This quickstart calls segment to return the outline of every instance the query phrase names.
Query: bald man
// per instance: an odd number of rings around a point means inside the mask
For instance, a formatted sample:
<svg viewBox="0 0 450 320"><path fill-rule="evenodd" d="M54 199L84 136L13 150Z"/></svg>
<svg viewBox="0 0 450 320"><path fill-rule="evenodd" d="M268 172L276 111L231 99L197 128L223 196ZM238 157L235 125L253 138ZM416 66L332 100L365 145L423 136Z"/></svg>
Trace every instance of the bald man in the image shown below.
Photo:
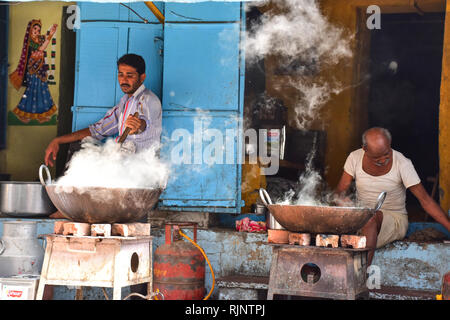
<svg viewBox="0 0 450 320"><path fill-rule="evenodd" d="M374 208L380 192L386 191L387 195L383 205L359 232L366 237L368 248L374 248L368 252L368 263L371 264L374 254L375 248L379 248L391 242L405 238L408 227L408 218L405 204L407 188L416 196L425 211L450 232L450 220L441 208L428 194L421 183L420 179L411 161L399 152L391 149L391 135L387 129L375 127L366 131L362 136L363 144L362 148L354 151L347 158L342 176L335 191L338 196L343 199L354 178L355 181L358 201L367 207Z"/></svg>

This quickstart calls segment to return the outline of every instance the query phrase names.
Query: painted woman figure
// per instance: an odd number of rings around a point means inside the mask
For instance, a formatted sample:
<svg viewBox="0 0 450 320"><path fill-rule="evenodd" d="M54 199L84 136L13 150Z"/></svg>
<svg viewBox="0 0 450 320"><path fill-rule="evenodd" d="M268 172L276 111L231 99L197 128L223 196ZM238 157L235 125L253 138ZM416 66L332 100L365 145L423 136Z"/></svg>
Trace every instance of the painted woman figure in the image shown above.
<svg viewBox="0 0 450 320"><path fill-rule="evenodd" d="M46 36L40 34L42 25L40 20L33 20L28 23L20 59L17 69L9 76L10 81L18 91L22 85L27 88L18 105L13 111L17 118L24 123L28 123L30 120L34 119L41 123L48 122L57 109L50 94L47 82L47 75L48 65L45 64L44 52L56 31L57 24L53 24Z"/></svg>

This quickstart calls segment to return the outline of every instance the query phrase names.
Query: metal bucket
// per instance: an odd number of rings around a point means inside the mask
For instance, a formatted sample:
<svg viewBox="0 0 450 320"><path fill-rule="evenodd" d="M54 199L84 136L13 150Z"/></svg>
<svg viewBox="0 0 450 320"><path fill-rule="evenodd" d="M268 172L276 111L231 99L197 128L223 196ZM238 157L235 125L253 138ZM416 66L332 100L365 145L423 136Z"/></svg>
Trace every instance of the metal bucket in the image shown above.
<svg viewBox="0 0 450 320"><path fill-rule="evenodd" d="M23 274L30 274L39 275L41 271L44 255L44 250L37 238L36 229L37 231L37 223L33 221L3 221L3 235L0 241L0 276L5 277Z"/></svg>

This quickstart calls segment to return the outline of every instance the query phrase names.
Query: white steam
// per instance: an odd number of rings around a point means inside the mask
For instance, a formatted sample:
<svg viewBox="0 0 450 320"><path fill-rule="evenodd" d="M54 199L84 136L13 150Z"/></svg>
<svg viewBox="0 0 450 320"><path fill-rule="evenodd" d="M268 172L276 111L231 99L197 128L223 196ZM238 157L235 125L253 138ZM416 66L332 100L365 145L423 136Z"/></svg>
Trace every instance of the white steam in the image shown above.
<svg viewBox="0 0 450 320"><path fill-rule="evenodd" d="M329 203L328 199L330 194L326 194L322 197L319 196L320 192L320 188L323 183L323 180L320 174L315 169L314 171L313 162L316 152L315 141L313 147L306 160L306 168L299 178L298 184L296 190L290 190L285 194L283 198L278 200L276 204L289 205L321 206L330 204Z"/></svg>
<svg viewBox="0 0 450 320"><path fill-rule="evenodd" d="M273 0L277 8L264 12L258 22L246 32L244 47L246 54L247 63L254 63L263 58L271 56L275 57L283 73L290 76L283 79L288 81L287 85L294 88L298 94L297 102L293 107L295 119L290 119L292 125L300 129L308 129L308 124L315 118L323 105L331 98L332 94L337 94L343 90L339 82L330 78L322 79L321 73L325 72L353 55L350 46L351 37L346 34L343 29L330 23L323 15L316 0ZM286 89L286 84L275 89L280 91ZM255 7L261 4L256 2Z"/></svg>
<svg viewBox="0 0 450 320"><path fill-rule="evenodd" d="M157 155L157 146L151 147L136 153L128 153L120 150L120 144L116 143L113 139L109 139L103 144L98 143L95 139L88 137L82 140L82 149L74 154L69 163L65 174L56 181L56 185L63 188L65 190L71 187L94 187L117 188L146 188L150 189L161 188L165 188L169 173L169 168L167 164L160 161Z"/></svg>

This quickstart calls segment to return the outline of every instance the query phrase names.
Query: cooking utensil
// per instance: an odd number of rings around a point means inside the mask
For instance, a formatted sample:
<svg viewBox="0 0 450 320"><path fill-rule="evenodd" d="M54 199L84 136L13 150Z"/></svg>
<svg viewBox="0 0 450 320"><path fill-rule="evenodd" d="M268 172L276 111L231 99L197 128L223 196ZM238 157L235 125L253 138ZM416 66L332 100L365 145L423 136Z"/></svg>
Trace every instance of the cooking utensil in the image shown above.
<svg viewBox="0 0 450 320"><path fill-rule="evenodd" d="M260 188L260 196L262 201L266 206L277 221L285 228L290 231L296 232L317 233L346 234L351 234L355 232L365 225L370 218L375 214L376 210L374 209L359 207L343 207L321 206L285 205L273 204L266 190ZM383 192L379 197L384 201Z"/></svg>
<svg viewBox="0 0 450 320"><path fill-rule="evenodd" d="M382 206L382 204L383 204L387 194L387 192L384 192L380 193L380 194L377 199L377 202L375 206L374 211L378 211Z"/></svg>
<svg viewBox="0 0 450 320"><path fill-rule="evenodd" d="M261 188L259 190L260 197L264 204L269 210L266 221L268 230L269 229L279 230L283 230L285 229L275 218L270 211L270 210L267 206L267 204L272 205L272 202L270 197L265 189Z"/></svg>
<svg viewBox="0 0 450 320"><path fill-rule="evenodd" d="M0 181L0 211L7 215L18 217L47 216L57 211L49 197L44 187L38 182Z"/></svg>
<svg viewBox="0 0 450 320"><path fill-rule="evenodd" d="M119 138L118 143L121 145L120 150L121 152L130 153L135 153L135 151L136 149L134 144L132 143L125 143L124 145L124 142L129 134L129 133L131 130L131 128L130 127L126 127L121 137ZM134 117L138 117L139 115L138 111L133 114Z"/></svg>
<svg viewBox="0 0 450 320"><path fill-rule="evenodd" d="M51 200L55 206L66 218L76 222L97 223L121 223L137 221L149 213L158 200L163 188L152 189L148 188L118 188L96 187L66 187L58 186L52 182L49 170L47 166L41 165L39 172L40 181L45 188ZM45 170L47 175L46 181L43 176L43 170Z"/></svg>

